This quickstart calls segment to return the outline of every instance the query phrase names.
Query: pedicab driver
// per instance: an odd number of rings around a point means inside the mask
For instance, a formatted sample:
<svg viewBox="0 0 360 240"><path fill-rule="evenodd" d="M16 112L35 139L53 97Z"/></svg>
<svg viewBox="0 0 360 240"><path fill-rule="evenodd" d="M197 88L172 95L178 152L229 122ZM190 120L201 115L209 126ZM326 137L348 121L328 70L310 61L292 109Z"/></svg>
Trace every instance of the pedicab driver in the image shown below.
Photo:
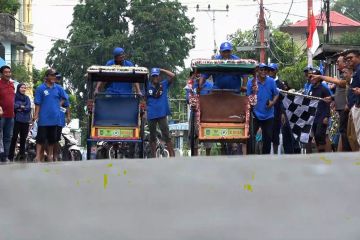
<svg viewBox="0 0 360 240"><path fill-rule="evenodd" d="M212 74L213 80L214 86L213 84L213 89L229 89L237 91L235 92L246 91L246 87L241 87L246 86L247 82L247 77L246 75L234 74L218 73L216 74ZM233 50L232 44L228 42L225 42L220 45L220 55L215 56L214 60L239 60L240 58L232 53L232 48ZM206 79L207 79L211 76L208 74L203 74L200 79L199 81L199 85L202 86ZM244 81L243 85L242 84L242 78Z"/></svg>
<svg viewBox="0 0 360 240"><path fill-rule="evenodd" d="M163 139L165 140L167 148L171 157L174 157L175 154L173 149L173 145L171 141L167 119L167 116L171 114L168 99L168 89L174 78L175 74L167 70L158 68L151 68L151 81L148 88L147 93L147 117L150 134L150 142L152 158L156 156L156 147L157 125L159 125ZM160 75L162 72L168 77L161 80Z"/></svg>
<svg viewBox="0 0 360 240"><path fill-rule="evenodd" d="M125 59L126 55L124 49L119 47L115 47L117 48L114 48L113 53L114 58L107 61L106 66L110 66L117 65L127 67L132 67L135 65L130 61ZM128 82L124 83L118 82L114 82L107 85L105 91L106 93L119 94L132 94L133 84ZM96 93L97 93L101 90L100 89L104 88L106 83L102 82L99 82L96 87L95 92ZM140 87L138 83L135 83L134 85L137 94L141 94Z"/></svg>

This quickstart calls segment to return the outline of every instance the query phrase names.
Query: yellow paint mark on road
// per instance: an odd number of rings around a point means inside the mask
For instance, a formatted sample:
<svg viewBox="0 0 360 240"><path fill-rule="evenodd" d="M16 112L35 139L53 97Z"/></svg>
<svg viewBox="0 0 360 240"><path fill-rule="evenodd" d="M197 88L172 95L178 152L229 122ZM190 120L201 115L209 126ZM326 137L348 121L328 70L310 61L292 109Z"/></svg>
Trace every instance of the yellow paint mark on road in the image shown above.
<svg viewBox="0 0 360 240"><path fill-rule="evenodd" d="M46 168L42 170L46 173L49 173L50 171L50 169L48 168Z"/></svg>
<svg viewBox="0 0 360 240"><path fill-rule="evenodd" d="M80 180L77 180L76 183L77 186L80 186Z"/></svg>
<svg viewBox="0 0 360 240"><path fill-rule="evenodd" d="M325 157L320 157L320 161L321 159L325 164L330 165L332 164L332 160L328 159Z"/></svg>
<svg viewBox="0 0 360 240"><path fill-rule="evenodd" d="M253 188L251 184L245 184L244 187L245 192L246 191L253 192Z"/></svg>
<svg viewBox="0 0 360 240"><path fill-rule="evenodd" d="M110 168L114 166L113 165L112 163L108 163L110 164L106 164L108 165L106 166Z"/></svg>
<svg viewBox="0 0 360 240"><path fill-rule="evenodd" d="M104 189L106 189L108 184L108 175L106 174L104 174L103 179Z"/></svg>
<svg viewBox="0 0 360 240"><path fill-rule="evenodd" d="M360 162L355 162L354 165L360 166Z"/></svg>
<svg viewBox="0 0 360 240"><path fill-rule="evenodd" d="M255 180L255 172L253 172L252 175L252 180Z"/></svg>
<svg viewBox="0 0 360 240"><path fill-rule="evenodd" d="M124 170L123 173L125 177L127 174L127 170Z"/></svg>

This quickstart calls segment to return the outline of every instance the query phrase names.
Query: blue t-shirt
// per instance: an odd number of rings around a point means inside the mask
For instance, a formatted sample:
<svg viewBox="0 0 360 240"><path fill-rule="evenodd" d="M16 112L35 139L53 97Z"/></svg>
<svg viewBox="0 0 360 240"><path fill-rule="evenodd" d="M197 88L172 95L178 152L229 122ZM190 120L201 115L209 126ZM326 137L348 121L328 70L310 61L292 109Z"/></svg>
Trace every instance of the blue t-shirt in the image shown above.
<svg viewBox="0 0 360 240"><path fill-rule="evenodd" d="M266 120L274 117L274 106L270 108L267 107L267 101L272 100L274 96L280 95L279 94L279 92L276 86L275 82L273 78L267 76L265 79L264 83L261 83L258 79L257 82L258 87L257 98L257 103L254 109L254 112L256 116L259 120ZM248 96L252 94L252 81L250 78L247 84L247 94Z"/></svg>
<svg viewBox="0 0 360 240"><path fill-rule="evenodd" d="M360 64L355 67L355 71L354 71L352 79L350 83L350 86L351 88L360 87ZM352 89L349 89L348 94L348 107L351 108L355 104L360 104L360 96L353 93Z"/></svg>
<svg viewBox="0 0 360 240"><path fill-rule="evenodd" d="M113 82L114 83L110 83L106 89L106 93L119 94L132 94L132 83ZM125 59L122 66L126 66L130 67L135 65L131 62ZM110 66L115 65L115 61L112 59L113 60L109 60L106 64L106 66Z"/></svg>
<svg viewBox="0 0 360 240"><path fill-rule="evenodd" d="M213 83L209 82L210 81L205 81L203 84L201 91L200 90L200 95L205 95L210 93L213 87ZM186 99L187 103L189 101L190 89L186 89ZM198 80L195 80L193 87L193 89L194 89L198 88L199 82L198 84Z"/></svg>
<svg viewBox="0 0 360 240"><path fill-rule="evenodd" d="M43 82L36 90L34 103L40 107L39 117L38 122L38 126L58 126L60 117L60 100L68 98L63 88L59 84L55 84L50 88Z"/></svg>
<svg viewBox="0 0 360 240"><path fill-rule="evenodd" d="M227 89L240 90L242 83L242 75L238 74L233 74L219 73L217 74L212 74L214 85L213 84L213 89ZM236 60L240 59L237 55L232 55L231 54L230 59ZM223 59L221 55L218 55L214 58L218 60ZM210 77L210 75L208 74L203 74L204 79L206 79Z"/></svg>
<svg viewBox="0 0 360 240"><path fill-rule="evenodd" d="M309 95L309 91L310 92L313 85L311 83L307 82L306 84L305 82L304 89L304 95ZM323 81L322 84L328 91L330 95L334 95L333 94L330 88L327 83Z"/></svg>
<svg viewBox="0 0 360 240"><path fill-rule="evenodd" d="M157 91L157 90L150 81L149 86L149 87L147 91L147 116L148 120L150 120L165 117L171 114L168 99L168 92L169 84L168 80L165 79L160 82L162 86L162 94L158 97L154 96Z"/></svg>
<svg viewBox="0 0 360 240"><path fill-rule="evenodd" d="M64 112L60 110L60 112L59 125L57 126L64 127L66 126L66 122L65 120L66 116L66 112ZM66 98L63 105L63 108L69 108L70 105L68 96L66 92L65 91Z"/></svg>

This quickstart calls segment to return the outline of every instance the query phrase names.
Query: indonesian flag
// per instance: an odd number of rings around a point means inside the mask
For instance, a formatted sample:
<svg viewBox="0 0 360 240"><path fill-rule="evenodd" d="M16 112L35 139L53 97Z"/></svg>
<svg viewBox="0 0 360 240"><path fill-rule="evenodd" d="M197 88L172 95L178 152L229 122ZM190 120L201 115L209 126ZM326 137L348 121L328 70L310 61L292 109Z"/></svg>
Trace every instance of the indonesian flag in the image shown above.
<svg viewBox="0 0 360 240"><path fill-rule="evenodd" d="M309 33L307 41L307 48L312 52L310 53L314 54L320 43L316 23L315 17L312 12L310 18Z"/></svg>

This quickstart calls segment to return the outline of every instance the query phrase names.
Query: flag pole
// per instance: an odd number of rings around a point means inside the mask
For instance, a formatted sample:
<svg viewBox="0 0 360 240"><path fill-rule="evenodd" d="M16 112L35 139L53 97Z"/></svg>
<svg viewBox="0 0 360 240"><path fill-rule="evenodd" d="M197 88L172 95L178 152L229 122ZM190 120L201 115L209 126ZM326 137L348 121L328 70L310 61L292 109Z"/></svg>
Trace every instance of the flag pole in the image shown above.
<svg viewBox="0 0 360 240"><path fill-rule="evenodd" d="M313 0L308 0L308 25L307 36L309 39L311 28L311 16L313 13ZM308 65L308 66L312 66L312 59L313 55L311 51L309 45L307 48ZM307 40L308 42L308 39Z"/></svg>

